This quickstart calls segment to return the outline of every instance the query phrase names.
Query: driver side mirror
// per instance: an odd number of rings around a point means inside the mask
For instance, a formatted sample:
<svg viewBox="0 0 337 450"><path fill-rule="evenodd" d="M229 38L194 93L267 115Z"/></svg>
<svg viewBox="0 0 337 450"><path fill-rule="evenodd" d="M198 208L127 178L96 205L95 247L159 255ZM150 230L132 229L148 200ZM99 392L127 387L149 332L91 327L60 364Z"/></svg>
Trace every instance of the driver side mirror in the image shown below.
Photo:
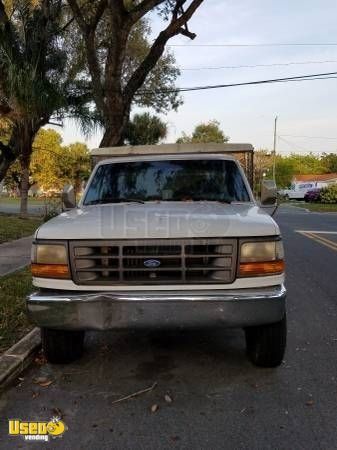
<svg viewBox="0 0 337 450"><path fill-rule="evenodd" d="M71 209L76 207L76 202L75 193L74 189L72 185L65 185L63 190L62 193L62 210L66 210Z"/></svg>

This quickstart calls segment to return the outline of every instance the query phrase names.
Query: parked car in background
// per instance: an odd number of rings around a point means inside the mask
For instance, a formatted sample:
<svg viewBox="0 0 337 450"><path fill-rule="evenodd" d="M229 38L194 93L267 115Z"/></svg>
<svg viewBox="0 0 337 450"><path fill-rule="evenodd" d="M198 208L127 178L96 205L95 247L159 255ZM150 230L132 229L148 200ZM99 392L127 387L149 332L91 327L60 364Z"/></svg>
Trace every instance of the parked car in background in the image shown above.
<svg viewBox="0 0 337 450"><path fill-rule="evenodd" d="M320 200L320 196L321 188L315 188L307 191L304 197L305 202L316 202Z"/></svg>

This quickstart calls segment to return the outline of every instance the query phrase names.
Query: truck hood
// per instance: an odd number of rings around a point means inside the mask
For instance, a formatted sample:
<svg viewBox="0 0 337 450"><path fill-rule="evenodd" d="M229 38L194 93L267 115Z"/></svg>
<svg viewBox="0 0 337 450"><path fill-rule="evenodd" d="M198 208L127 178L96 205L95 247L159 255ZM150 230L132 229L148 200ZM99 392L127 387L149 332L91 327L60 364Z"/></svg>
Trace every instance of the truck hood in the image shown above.
<svg viewBox="0 0 337 450"><path fill-rule="evenodd" d="M227 237L271 236L279 234L279 228L271 217L259 207L251 203L237 204L222 204L214 202L149 202L145 204L126 203L86 206L65 212L41 226L36 233L37 239L131 239L154 238Z"/></svg>

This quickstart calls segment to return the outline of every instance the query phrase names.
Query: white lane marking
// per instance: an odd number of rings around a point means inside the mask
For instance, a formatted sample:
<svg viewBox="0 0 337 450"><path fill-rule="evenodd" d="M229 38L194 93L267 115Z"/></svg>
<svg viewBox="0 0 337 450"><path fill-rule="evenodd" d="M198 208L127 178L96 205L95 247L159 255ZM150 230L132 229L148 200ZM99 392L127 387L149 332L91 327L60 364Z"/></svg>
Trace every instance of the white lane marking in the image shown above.
<svg viewBox="0 0 337 450"><path fill-rule="evenodd" d="M307 233L324 234L337 234L337 231L328 231L312 230L294 230L295 232L302 233Z"/></svg>

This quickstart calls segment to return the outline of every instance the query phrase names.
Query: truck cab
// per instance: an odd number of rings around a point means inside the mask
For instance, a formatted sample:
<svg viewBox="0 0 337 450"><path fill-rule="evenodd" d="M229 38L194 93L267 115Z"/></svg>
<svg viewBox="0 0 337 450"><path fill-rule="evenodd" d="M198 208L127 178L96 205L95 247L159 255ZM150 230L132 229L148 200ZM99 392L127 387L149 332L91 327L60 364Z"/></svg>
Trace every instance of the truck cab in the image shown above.
<svg viewBox="0 0 337 450"><path fill-rule="evenodd" d="M32 275L37 291L27 298L28 317L41 328L44 352L49 362L60 363L72 361L82 355L85 330L140 328L146 329L240 327L245 330L247 353L254 364L273 368L282 362L286 341L285 269L283 247L279 228L267 210L273 205L273 194L265 195L265 205L258 204L254 198L248 180L235 152L243 148L242 144L213 145L208 147L169 145L132 148L99 149L93 153L94 168L78 206L72 203L69 191L65 198L68 210L41 226L36 232L32 250ZM245 167L248 174L251 167L251 160Z"/></svg>

